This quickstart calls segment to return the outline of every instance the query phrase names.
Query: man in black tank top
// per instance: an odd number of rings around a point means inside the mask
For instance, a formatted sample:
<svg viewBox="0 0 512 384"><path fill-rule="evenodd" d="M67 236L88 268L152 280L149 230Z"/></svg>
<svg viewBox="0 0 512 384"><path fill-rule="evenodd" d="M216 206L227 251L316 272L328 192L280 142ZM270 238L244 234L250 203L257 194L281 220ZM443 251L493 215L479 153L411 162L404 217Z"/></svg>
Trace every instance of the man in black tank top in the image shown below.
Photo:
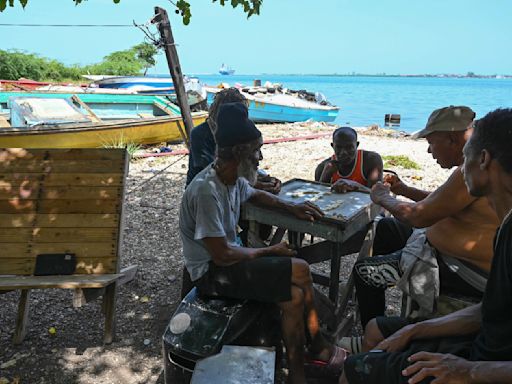
<svg viewBox="0 0 512 384"><path fill-rule="evenodd" d="M512 109L499 109L488 114L475 124L473 135L464 148L464 161L463 172L466 185L473 196L482 197L486 196L501 221L495 239L493 260L490 274L482 303L442 317L412 324L403 319L381 317L370 323L365 332L365 342L371 351L351 356L346 360L344 373L339 383L411 383L429 383L433 381L444 384L469 383L512 383L512 153L509 148L512 141Z"/></svg>

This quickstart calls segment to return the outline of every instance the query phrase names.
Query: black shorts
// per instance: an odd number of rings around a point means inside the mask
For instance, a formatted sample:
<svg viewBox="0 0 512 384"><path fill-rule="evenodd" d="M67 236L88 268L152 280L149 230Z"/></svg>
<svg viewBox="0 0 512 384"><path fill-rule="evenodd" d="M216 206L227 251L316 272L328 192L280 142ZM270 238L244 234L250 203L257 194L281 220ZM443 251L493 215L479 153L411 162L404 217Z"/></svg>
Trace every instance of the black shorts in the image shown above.
<svg viewBox="0 0 512 384"><path fill-rule="evenodd" d="M395 353L381 352L371 352L354 355L348 357L345 363L344 370L347 379L350 384L379 384L383 383L390 384L406 384L409 379L401 374L402 370L409 366L408 357L418 352L422 351L438 353L448 353L465 358L470 356L472 344L475 339L476 335L469 335L423 340L415 340L404 351ZM382 334L386 338L405 326L411 323L411 321L403 318L395 317L377 317L377 324ZM431 382L432 378L422 380L422 384Z"/></svg>
<svg viewBox="0 0 512 384"><path fill-rule="evenodd" d="M219 296L273 303L291 301L291 276L292 266L291 259L287 257L270 256L257 258L252 260L242 261L229 266L220 266L216 265L212 262L209 263L209 269L201 278L194 282L200 294L208 296Z"/></svg>

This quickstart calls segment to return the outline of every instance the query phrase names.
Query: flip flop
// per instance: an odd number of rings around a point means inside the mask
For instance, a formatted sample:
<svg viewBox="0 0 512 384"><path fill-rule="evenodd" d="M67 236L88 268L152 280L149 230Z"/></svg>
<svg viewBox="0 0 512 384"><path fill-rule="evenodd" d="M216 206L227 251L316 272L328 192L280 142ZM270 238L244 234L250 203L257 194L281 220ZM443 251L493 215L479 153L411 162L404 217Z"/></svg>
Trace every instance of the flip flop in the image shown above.
<svg viewBox="0 0 512 384"><path fill-rule="evenodd" d="M328 362L326 361L311 359L310 360L306 359L305 364L305 372L307 376L311 376L332 377L338 377L342 374L343 370L344 363L348 355L348 351L338 346L334 346L333 352Z"/></svg>

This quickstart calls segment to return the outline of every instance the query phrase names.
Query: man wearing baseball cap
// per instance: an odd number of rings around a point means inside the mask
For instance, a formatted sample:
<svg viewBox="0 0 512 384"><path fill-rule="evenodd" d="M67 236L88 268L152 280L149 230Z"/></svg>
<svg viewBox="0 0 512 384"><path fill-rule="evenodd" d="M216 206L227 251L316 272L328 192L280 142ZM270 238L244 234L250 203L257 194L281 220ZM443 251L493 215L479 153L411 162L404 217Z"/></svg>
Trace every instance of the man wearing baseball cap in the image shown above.
<svg viewBox="0 0 512 384"><path fill-rule="evenodd" d="M247 201L276 209L284 209L301 219L313 221L324 216L319 208L309 202L298 204L286 201L268 192L252 188L251 184L256 180L259 162L263 159L261 149L263 143L261 133L248 117L247 107L242 103L227 103L220 107L215 135L217 146L216 160L196 176L188 186L183 196L180 211L180 230L186 267L199 293L209 296L220 296L276 303L281 309L281 325L288 361L290 383L306 383L304 369L305 364L335 376L340 374L346 354L344 350L328 343L322 336L314 303L313 283L308 263L301 259L293 257L296 253L284 243L261 248L251 248L238 245L236 230L240 215L240 205ZM305 329L309 337L307 347Z"/></svg>
<svg viewBox="0 0 512 384"><path fill-rule="evenodd" d="M396 285L410 296L419 308L419 315L427 316L434 310L439 293L447 292L478 298L482 297L492 257L492 244L495 231L499 223L496 215L486 199L471 196L466 189L461 171L463 160L463 148L471 133L472 124L475 114L470 108L463 106L450 106L436 110L431 114L425 128L414 134L414 138L425 138L429 144L428 151L442 168L456 168L446 182L433 192L427 192L408 186L395 175L373 186L371 194L372 200L390 212L395 217L382 219L378 225L374 248L375 256L357 262L353 270L362 324L366 328L365 337L344 341L353 344L350 349L356 352L367 350L382 342L381 349L385 349L387 345L383 335L388 335L385 322L382 317L385 311L385 291L387 287ZM392 196L390 192L411 199L407 201Z"/></svg>

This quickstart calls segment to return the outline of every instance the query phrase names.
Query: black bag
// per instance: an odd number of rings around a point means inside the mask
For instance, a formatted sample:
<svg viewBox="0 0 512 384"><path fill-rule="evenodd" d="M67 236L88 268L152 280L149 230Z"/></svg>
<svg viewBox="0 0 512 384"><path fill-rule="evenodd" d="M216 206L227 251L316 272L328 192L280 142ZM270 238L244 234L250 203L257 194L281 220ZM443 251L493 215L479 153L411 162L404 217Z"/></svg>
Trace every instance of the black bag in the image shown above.
<svg viewBox="0 0 512 384"><path fill-rule="evenodd" d="M35 276L62 275L69 275L75 273L76 263L76 259L75 254L69 253L62 254L41 254L37 255L34 273Z"/></svg>

